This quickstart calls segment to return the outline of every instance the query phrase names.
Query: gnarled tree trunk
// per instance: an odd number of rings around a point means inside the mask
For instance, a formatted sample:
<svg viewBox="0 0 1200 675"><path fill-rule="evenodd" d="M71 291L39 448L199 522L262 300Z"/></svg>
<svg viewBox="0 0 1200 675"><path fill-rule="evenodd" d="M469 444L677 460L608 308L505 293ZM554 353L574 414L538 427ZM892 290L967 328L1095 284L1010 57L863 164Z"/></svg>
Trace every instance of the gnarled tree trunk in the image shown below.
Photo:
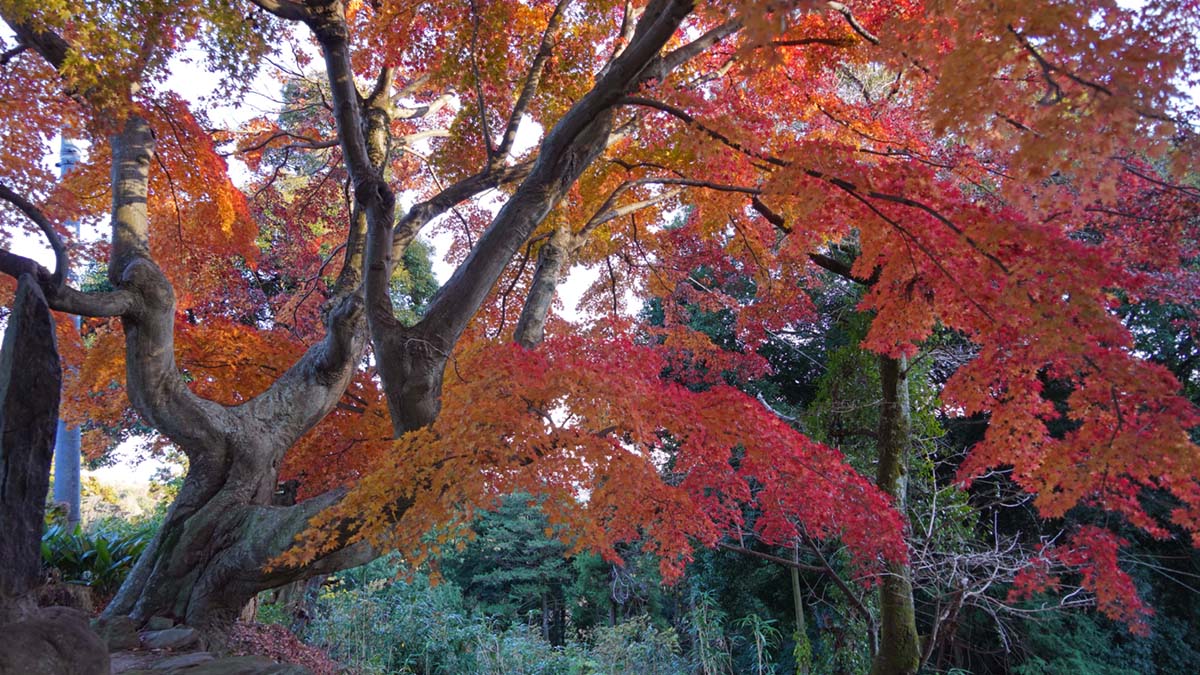
<svg viewBox="0 0 1200 675"><path fill-rule="evenodd" d="M240 406L228 407L200 398L188 388L174 361L175 299L170 283L148 256L148 227L146 216L147 173L153 151L153 139L146 121L133 117L113 140L113 245L108 275L119 292L131 295L131 310L121 315L126 336L127 390L134 409L189 456L189 472L164 524L105 613L127 614L140 621L159 614L200 626L230 622L256 593L302 577L367 561L370 553L362 546L343 549L304 568L278 567L266 572L267 563L287 549L311 516L341 497L337 491L290 507L271 506L282 458L287 449L335 406L354 371L364 345L360 298L353 294L343 297L329 313L326 338L313 347L266 391Z"/></svg>

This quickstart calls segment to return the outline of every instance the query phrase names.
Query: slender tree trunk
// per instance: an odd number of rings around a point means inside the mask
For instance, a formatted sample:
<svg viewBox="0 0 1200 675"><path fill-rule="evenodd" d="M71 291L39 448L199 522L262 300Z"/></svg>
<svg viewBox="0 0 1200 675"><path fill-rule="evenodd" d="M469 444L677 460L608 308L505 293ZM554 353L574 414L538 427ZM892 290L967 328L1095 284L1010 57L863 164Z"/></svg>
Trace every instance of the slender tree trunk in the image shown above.
<svg viewBox="0 0 1200 675"><path fill-rule="evenodd" d="M880 368L883 398L878 429L878 446L879 458L877 485L894 498L896 508L904 511L906 504L907 472L906 458L911 442L909 397L905 358L896 359L884 356L880 362ZM914 675L919 668L920 656L919 636L916 629L910 570L906 564L890 563L880 585L880 645L872 664L871 675Z"/></svg>
<svg viewBox="0 0 1200 675"><path fill-rule="evenodd" d="M796 643L794 654L796 662L796 675L808 675L810 671L812 654L811 644L807 636L806 622L802 598L799 571L796 567L789 568L796 626L794 639Z"/></svg>

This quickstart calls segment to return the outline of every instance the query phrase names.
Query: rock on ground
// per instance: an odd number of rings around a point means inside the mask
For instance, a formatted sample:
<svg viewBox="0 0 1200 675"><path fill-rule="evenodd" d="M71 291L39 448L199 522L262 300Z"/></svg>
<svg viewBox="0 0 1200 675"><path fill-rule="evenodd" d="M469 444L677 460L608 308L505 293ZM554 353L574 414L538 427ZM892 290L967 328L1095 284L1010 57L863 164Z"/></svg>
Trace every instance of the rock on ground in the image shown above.
<svg viewBox="0 0 1200 675"><path fill-rule="evenodd" d="M0 675L110 675L110 660L107 647L97 634L91 630L87 616L82 612L71 608L51 607L34 610L20 620L0 626Z"/></svg>

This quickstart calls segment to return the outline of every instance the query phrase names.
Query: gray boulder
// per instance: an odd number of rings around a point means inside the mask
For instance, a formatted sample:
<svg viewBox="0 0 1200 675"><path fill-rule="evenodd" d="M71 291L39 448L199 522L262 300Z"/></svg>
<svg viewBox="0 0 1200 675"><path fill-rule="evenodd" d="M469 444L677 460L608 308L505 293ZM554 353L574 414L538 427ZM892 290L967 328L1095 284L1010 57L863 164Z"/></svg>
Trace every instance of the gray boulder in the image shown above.
<svg viewBox="0 0 1200 675"><path fill-rule="evenodd" d="M110 675L110 661L107 646L91 628L86 615L76 609L52 607L32 611L22 619L0 626L0 675Z"/></svg>

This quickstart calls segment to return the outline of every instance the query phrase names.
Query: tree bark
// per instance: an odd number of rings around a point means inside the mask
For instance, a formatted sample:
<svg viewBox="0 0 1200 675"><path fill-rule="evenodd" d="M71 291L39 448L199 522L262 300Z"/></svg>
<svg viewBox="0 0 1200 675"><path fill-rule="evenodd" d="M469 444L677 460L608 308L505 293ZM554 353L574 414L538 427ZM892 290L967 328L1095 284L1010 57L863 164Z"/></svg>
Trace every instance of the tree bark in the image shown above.
<svg viewBox="0 0 1200 675"><path fill-rule="evenodd" d="M538 251L538 261L531 286L517 323L514 336L516 341L525 348L531 349L541 343L545 334L545 324L555 295L556 289L564 274L570 254L575 245L572 235L565 229L556 229Z"/></svg>
<svg viewBox="0 0 1200 675"><path fill-rule="evenodd" d="M796 660L796 675L808 675L810 671L812 654L811 644L808 637L800 582L799 569L795 567L789 568L796 626L794 656Z"/></svg>
<svg viewBox="0 0 1200 675"><path fill-rule="evenodd" d="M880 356L880 369L883 398L880 413L878 432L878 449L879 457L877 485L894 498L896 508L903 511L906 505L907 473L906 459L911 443L909 394L905 359ZM906 564L889 563L880 585L880 645L872 664L871 675L916 675L920 662L920 645L916 627L910 570Z"/></svg>
<svg viewBox="0 0 1200 675"><path fill-rule="evenodd" d="M203 627L233 622L243 606L258 592L298 579L366 562L372 553L363 545L340 549L304 568L279 567L266 572L265 565L288 548L313 515L342 497L338 491L289 507L270 506L284 452L334 407L351 378L364 346L361 297L349 295L338 301L328 315L326 338L312 347L265 392L238 406L228 407L200 398L189 389L174 360L175 299L171 284L148 256L148 226L145 207L147 178L154 142L146 121L133 117L113 140L113 240L109 274L116 287L135 296L134 309L121 317L126 339L126 388L137 412L189 456L189 472L162 526L104 614L127 614L139 622L160 615Z"/></svg>
<svg viewBox="0 0 1200 675"><path fill-rule="evenodd" d="M20 280L0 352L0 526L4 534L0 538L0 625L28 610L27 593L39 583L41 572L41 541L60 396L61 370L56 346L54 322L39 286L31 276L23 275Z"/></svg>
<svg viewBox="0 0 1200 675"><path fill-rule="evenodd" d="M432 422L440 410L441 381L447 357L511 259L587 168L605 150L612 130L615 111L622 98L652 76L652 65L664 61L658 54L693 7L690 0L652 0L638 23L628 47L602 72L593 88L562 116L543 139L534 165L449 280L431 301L425 318L412 330L402 329L386 309L386 277L376 271L389 270L392 231L381 232L382 222L369 221L373 232L368 238L366 294L370 329L381 380L389 405L394 431L397 435ZM349 131L339 120L339 132ZM334 55L340 46L331 40ZM415 346L422 354L410 353ZM332 62L327 50L327 64Z"/></svg>

